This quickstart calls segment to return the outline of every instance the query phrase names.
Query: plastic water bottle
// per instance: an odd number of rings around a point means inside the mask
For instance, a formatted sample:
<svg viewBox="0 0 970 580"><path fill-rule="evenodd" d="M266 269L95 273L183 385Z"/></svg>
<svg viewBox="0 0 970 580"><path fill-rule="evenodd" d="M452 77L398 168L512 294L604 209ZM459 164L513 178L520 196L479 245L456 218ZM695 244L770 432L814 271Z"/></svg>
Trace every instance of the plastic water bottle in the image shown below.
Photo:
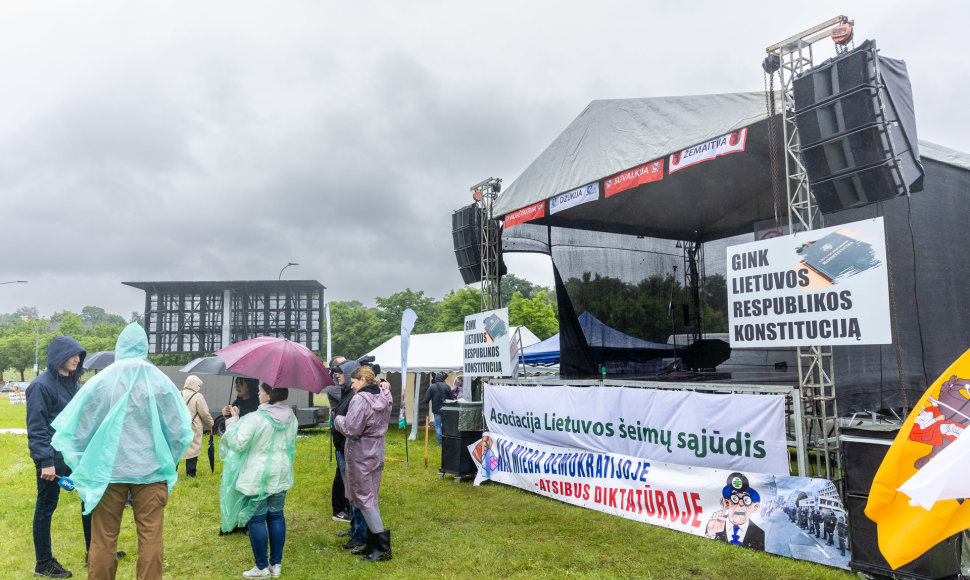
<svg viewBox="0 0 970 580"><path fill-rule="evenodd" d="M62 488L67 491L75 491L75 485L73 480L65 476L58 476L58 485Z"/></svg>

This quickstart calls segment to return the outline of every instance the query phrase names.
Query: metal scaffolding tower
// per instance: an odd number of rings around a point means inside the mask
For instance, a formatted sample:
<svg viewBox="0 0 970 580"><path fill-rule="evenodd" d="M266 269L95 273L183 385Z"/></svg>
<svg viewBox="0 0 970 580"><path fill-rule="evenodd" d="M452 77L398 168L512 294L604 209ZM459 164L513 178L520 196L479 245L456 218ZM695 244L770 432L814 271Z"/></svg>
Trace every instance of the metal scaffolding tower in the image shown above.
<svg viewBox="0 0 970 580"><path fill-rule="evenodd" d="M767 75L778 73L780 80L785 178L789 233L793 233L797 230L810 231L824 226L821 214L812 197L807 176L800 155L800 143L794 117L793 81L799 75L814 67L812 44L827 38L839 27L851 26L851 21L846 16L839 16L809 29L767 48L768 55L763 66ZM814 452L814 476L835 480L841 477L841 458L832 346L814 346L797 348L799 387L809 450ZM805 473L804 466L799 465L799 473Z"/></svg>
<svg viewBox="0 0 970 580"><path fill-rule="evenodd" d="M470 188L481 212L482 233L481 238L481 311L487 311L499 308L501 304L500 279L500 240L501 232L497 222L492 215L492 208L494 201L501 189L502 178L489 178Z"/></svg>

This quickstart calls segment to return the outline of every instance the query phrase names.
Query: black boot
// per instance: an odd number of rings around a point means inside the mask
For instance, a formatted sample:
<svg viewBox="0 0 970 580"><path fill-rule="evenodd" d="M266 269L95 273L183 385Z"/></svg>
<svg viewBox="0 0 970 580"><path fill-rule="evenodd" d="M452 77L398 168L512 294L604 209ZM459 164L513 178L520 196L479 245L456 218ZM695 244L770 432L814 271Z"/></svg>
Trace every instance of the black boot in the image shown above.
<svg viewBox="0 0 970 580"><path fill-rule="evenodd" d="M390 529L386 529L381 532L373 535L375 544L374 551L367 556L362 559L373 562L383 561L392 559L392 554L390 540Z"/></svg>
<svg viewBox="0 0 970 580"><path fill-rule="evenodd" d="M351 553L355 555L360 555L367 556L374 551L375 547L375 535L368 529L366 535L365 545L357 548L353 549Z"/></svg>

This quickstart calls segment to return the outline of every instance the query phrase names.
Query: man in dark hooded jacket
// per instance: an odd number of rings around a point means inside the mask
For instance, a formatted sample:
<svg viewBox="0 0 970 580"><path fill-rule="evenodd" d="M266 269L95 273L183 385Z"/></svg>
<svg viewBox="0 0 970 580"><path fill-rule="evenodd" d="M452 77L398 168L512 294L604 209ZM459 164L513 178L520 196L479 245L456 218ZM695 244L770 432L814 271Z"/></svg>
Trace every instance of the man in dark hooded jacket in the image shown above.
<svg viewBox="0 0 970 580"><path fill-rule="evenodd" d="M65 336L60 336L53 339L47 349L47 369L33 380L26 391L26 415L29 453L35 464L37 479L37 498L33 521L33 537L36 561L34 575L56 578L70 577L72 573L62 567L52 554L51 520L58 503L60 489L57 478L70 475L71 471L65 463L61 454L51 446L51 440L54 433L51 423L71 400L80 388L80 376L83 372L82 364L87 352L75 339ZM82 525L87 545L90 537L91 517L82 515Z"/></svg>
<svg viewBox="0 0 970 580"><path fill-rule="evenodd" d="M435 428L438 445L442 446L442 425L443 421L442 412L442 406L443 402L454 398L451 388L445 382L445 372L437 372L434 378L434 381L425 394L421 403L426 403L431 402L431 410L434 417Z"/></svg>

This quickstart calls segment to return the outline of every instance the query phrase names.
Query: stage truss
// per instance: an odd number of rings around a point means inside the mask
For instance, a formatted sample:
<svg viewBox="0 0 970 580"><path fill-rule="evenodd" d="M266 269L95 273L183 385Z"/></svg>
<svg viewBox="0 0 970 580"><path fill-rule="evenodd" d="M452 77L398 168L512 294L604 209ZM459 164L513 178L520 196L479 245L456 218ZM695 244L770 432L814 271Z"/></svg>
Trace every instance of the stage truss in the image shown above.
<svg viewBox="0 0 970 580"><path fill-rule="evenodd" d="M788 224L790 233L799 230L810 231L824 226L819 208L814 204L805 168L801 160L800 144L795 119L793 82L796 77L814 67L812 44L832 37L833 29L852 24L846 16L839 16L767 48L768 56L765 67L766 74L772 74L769 64L773 58L779 76L783 110L782 131L784 142L784 160ZM841 480L842 464L834 373L833 351L831 346L814 346L797 348L799 388L807 434L802 443L814 452L815 476L837 481Z"/></svg>

